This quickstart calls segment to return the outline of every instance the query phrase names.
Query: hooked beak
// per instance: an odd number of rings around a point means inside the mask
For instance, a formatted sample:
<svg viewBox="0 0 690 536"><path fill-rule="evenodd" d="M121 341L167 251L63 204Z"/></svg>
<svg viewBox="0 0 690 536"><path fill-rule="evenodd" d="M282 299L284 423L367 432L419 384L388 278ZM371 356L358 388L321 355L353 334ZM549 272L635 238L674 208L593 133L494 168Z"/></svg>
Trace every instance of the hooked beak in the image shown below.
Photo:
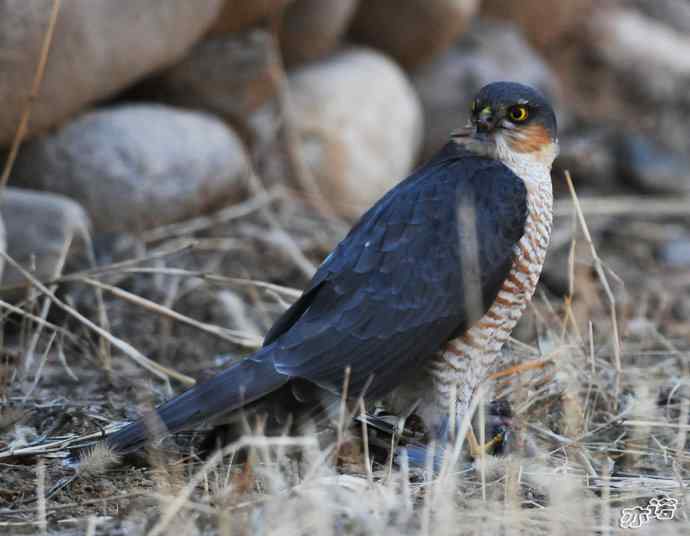
<svg viewBox="0 0 690 536"><path fill-rule="evenodd" d="M491 131L496 126L496 122L494 117L493 110L487 106L482 109L479 113L476 120L476 124L477 132L482 133L487 133Z"/></svg>
<svg viewBox="0 0 690 536"><path fill-rule="evenodd" d="M498 121L491 107L486 106L464 127L452 132L451 137L455 142L459 143L472 152L478 155L483 156L496 157L496 129Z"/></svg>
<svg viewBox="0 0 690 536"><path fill-rule="evenodd" d="M469 122L466 126L452 132L451 135L457 139L464 140L466 144L473 141L476 142L487 143L493 141L492 133L496 126L496 120L492 109L487 106L480 111L474 120Z"/></svg>

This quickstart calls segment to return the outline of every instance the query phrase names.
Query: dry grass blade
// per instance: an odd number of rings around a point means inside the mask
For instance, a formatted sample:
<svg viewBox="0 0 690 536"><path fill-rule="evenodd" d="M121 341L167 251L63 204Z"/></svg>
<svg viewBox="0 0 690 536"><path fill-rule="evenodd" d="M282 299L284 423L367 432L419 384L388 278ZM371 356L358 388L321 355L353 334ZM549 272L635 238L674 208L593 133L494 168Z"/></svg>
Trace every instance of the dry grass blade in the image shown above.
<svg viewBox="0 0 690 536"><path fill-rule="evenodd" d="M239 332L211 324L201 322L181 314L169 308L129 292L123 289L88 278L81 278L82 282L106 291L133 304L137 305L157 314L188 325L227 341L251 349L255 349L261 346L262 342L261 338Z"/></svg>
<svg viewBox="0 0 690 536"><path fill-rule="evenodd" d="M44 367L51 348L54 342L56 336L56 332L53 332L49 339L47 343L40 361L32 383L28 389L24 397L24 402L30 398L38 384Z"/></svg>
<svg viewBox="0 0 690 536"><path fill-rule="evenodd" d="M66 437L56 438L48 438L44 440L28 446L9 448L0 451L0 459L9 458L17 456L46 456L55 453L61 452L71 448L84 447L92 443L103 439L104 435L118 430L123 425L109 425L104 430L84 435L73 434Z"/></svg>
<svg viewBox="0 0 690 536"><path fill-rule="evenodd" d="M578 200L579 210L573 201L560 200L554 203L554 217L563 217L572 215L578 211L587 216L620 216L624 215L654 217L684 216L688 214L688 208L690 204L690 198L684 197L662 198L664 197L649 198L627 196L623 197L608 196L601 198L587 198Z"/></svg>
<svg viewBox="0 0 690 536"><path fill-rule="evenodd" d="M237 205L227 207L207 216L202 216L189 220L152 229L143 233L140 237L144 242L150 243L178 236L187 235L238 219L249 215L267 206L280 197L283 189L277 187L261 192L249 199Z"/></svg>
<svg viewBox="0 0 690 536"><path fill-rule="evenodd" d="M102 505L110 502L125 501L129 499L139 497L144 495L147 493L142 491L140 492L135 492L119 494L114 496L91 499L84 499L79 502L72 502L65 504L54 504L50 506L49 511L53 512L71 509L76 509L84 505ZM11 512L14 514L30 514L38 512L36 508L24 508L22 509L16 509ZM7 526L0 523L0 527Z"/></svg>
<svg viewBox="0 0 690 536"><path fill-rule="evenodd" d="M625 426L638 427L663 427L686 430L690 430L690 424L686 424L669 422L654 421L632 420L626 420L621 423Z"/></svg>
<svg viewBox="0 0 690 536"><path fill-rule="evenodd" d="M39 529L43 535L47 535L48 524L47 523L46 494L46 475L45 466L42 460L36 465L36 487L37 509L37 513Z"/></svg>
<svg viewBox="0 0 690 536"><path fill-rule="evenodd" d="M41 322L33 334L28 347L25 353L24 368L25 372L28 372L32 366L34 353L40 338L42 331L43 324ZM73 235L70 235L64 243L54 270L53 279L57 278L61 274L67 259L68 254L73 240ZM51 302L49 298L45 296L40 313L40 318L44 320L46 319L49 311ZM51 292L55 292L56 288L54 285L48 288Z"/></svg>
<svg viewBox="0 0 690 536"><path fill-rule="evenodd" d="M134 258L104 266L101 266L64 275L55 279L44 281L40 281L45 285L50 285L73 281L85 276L97 276L121 271L131 266L164 258L174 255L190 251L195 248L197 241L185 240L181 245L177 245L171 248L170 247L143 257ZM26 288L27 285L15 285L0 288L0 292Z"/></svg>
<svg viewBox="0 0 690 536"><path fill-rule="evenodd" d="M26 134L31 113L32 104L38 97L44 74L58 16L61 4L61 0L53 0L52 7L43 41L37 66L34 75L31 90L24 108L13 140L10 149L0 181L0 195L5 188L18 153L21 144Z"/></svg>
<svg viewBox="0 0 690 536"><path fill-rule="evenodd" d="M88 328L106 339L114 346L131 358L134 361L158 377L165 380L172 378L177 380L187 386L194 385L195 381L193 378L163 366L149 359L131 345L115 336L103 329L55 296L51 291L18 263L4 252L0 250L0 255L10 264L23 274L25 278L53 302L58 307L83 324Z"/></svg>
<svg viewBox="0 0 690 536"><path fill-rule="evenodd" d="M302 295L302 291L300 290L271 283L249 279L222 276L206 272L188 270L176 268L129 268L121 271L125 273L158 274L198 278L208 282L230 286L251 286L272 291L292 299L297 299Z"/></svg>
<svg viewBox="0 0 690 536"><path fill-rule="evenodd" d="M294 240L282 226L278 222L274 214L264 208L262 212L263 217L267 220L274 232L279 236L281 240L279 244L307 278L311 278L317 268L308 260ZM252 171L249 177L249 184L255 195L265 194L266 190L256 174Z"/></svg>
<svg viewBox="0 0 690 536"><path fill-rule="evenodd" d="M317 444L315 438L300 438L278 437L274 438L262 437L243 437L238 441L229 445L222 449L215 452L189 480L182 490L162 513L158 523L149 531L148 536L158 536L164 534L177 514L190 499L194 489L206 479L209 472L221 462L223 457L242 448L253 447L267 448L271 446L290 446L313 447Z"/></svg>
<svg viewBox="0 0 690 536"><path fill-rule="evenodd" d="M16 306L6 302L4 300L0 300L0 307L12 312L13 313L21 316L37 324L55 331L73 340L74 335L69 331L46 320L40 317L26 311Z"/></svg>
<svg viewBox="0 0 690 536"><path fill-rule="evenodd" d="M616 371L620 373L622 371L621 360L621 350L618 323L616 301L610 286L601 260L595 247L577 197L572 179L569 171L565 171L565 176L568 187L572 197L574 206L587 243L589 245L595 269L597 274L604 289L609 302L611 319L613 332L613 349Z"/></svg>
<svg viewBox="0 0 690 536"><path fill-rule="evenodd" d="M447 485L452 471L457 465L461 457L465 440L471 428L471 418L475 413L481 400L478 392L473 397L468 410L461 421L459 430L455 436L455 440L450 451L444 456L443 465L439 477L439 483L443 486Z"/></svg>
<svg viewBox="0 0 690 536"><path fill-rule="evenodd" d="M340 399L338 420L337 429L336 447L334 453L336 463L340 452L344 435L344 430L348 412L347 407L348 392L351 370L349 366L345 370L345 375Z"/></svg>
<svg viewBox="0 0 690 536"><path fill-rule="evenodd" d="M367 425L366 410L364 401L362 398L358 399L361 418L363 445L364 462L366 470L367 480L371 486L374 482L371 465L371 460L369 448Z"/></svg>
<svg viewBox="0 0 690 536"><path fill-rule="evenodd" d="M281 130L283 149L286 157L290 175L294 183L310 195L316 202L316 207L326 219L334 222L338 221L337 215L330 203L322 194L315 177L305 160L301 148L302 142L296 124L296 119L287 76L280 47L280 36L284 10L280 9L271 19L272 41L276 60L274 68L270 70L271 81L276 90L277 102L281 119Z"/></svg>

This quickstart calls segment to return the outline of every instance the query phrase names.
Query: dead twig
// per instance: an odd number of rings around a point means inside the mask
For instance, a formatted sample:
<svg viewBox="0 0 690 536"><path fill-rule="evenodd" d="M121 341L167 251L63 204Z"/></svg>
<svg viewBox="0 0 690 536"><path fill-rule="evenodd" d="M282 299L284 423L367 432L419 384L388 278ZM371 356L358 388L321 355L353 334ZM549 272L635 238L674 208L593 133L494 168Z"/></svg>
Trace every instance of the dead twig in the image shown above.
<svg viewBox="0 0 690 536"><path fill-rule="evenodd" d="M106 291L133 304L137 305L157 314L188 325L205 332L213 335L219 338L250 349L255 349L261 346L262 338L257 337L211 324L201 322L187 316L181 314L167 307L136 295L118 287L110 285L86 277L81 279L82 282Z"/></svg>
<svg viewBox="0 0 690 536"><path fill-rule="evenodd" d="M0 180L0 197L4 190L10 175L18 154L19 148L26 134L33 104L38 97L43 78L54 33L56 23L61 4L61 0L53 0L52 7L42 45L29 96L22 112L20 119Z"/></svg>
<svg viewBox="0 0 690 536"><path fill-rule="evenodd" d="M611 289L601 260L594 245L581 208L579 202L570 173L566 169L565 176L573 201L576 212L587 243L589 245L595 269L606 294L609 303L613 334L613 348L615 368L618 373L622 372L621 359L621 352L616 303L615 298Z"/></svg>
<svg viewBox="0 0 690 536"><path fill-rule="evenodd" d="M114 346L124 353L141 366L145 368L158 377L165 380L173 378L188 386L194 385L195 381L193 378L161 365L151 360L145 356L128 343L116 337L96 324L62 301L53 294L46 286L41 283L29 272L7 254L0 250L0 255L10 264L23 274L22 275L54 303L58 307L72 316L88 328L106 339Z"/></svg>
<svg viewBox="0 0 690 536"><path fill-rule="evenodd" d="M248 215L269 205L285 193L281 187L274 187L255 196L239 204L226 207L214 213L185 221L155 228L141 234L140 238L146 243L155 242L179 236L188 235L238 219Z"/></svg>

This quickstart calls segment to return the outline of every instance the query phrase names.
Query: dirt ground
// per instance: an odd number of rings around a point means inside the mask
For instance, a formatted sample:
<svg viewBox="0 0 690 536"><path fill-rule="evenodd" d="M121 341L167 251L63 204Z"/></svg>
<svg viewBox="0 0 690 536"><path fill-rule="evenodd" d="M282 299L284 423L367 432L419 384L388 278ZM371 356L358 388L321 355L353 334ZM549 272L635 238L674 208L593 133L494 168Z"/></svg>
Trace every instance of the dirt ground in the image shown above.
<svg viewBox="0 0 690 536"><path fill-rule="evenodd" d="M161 366L201 380L252 349L270 324L307 281L308 274L345 232L347 225L324 218L294 193L280 189L223 212L190 225L163 229L149 241L124 236L96 246L99 268L68 264L55 295L67 308L51 303L41 328L44 299L33 287L21 309L36 316L6 314L0 410L0 531L4 534L365 534L494 534L518 530L532 534L618 533L631 518L660 534L680 534L688 522L689 424L690 279L686 269L670 266L659 257L660 241L670 228L688 224L686 213L645 214L646 199L622 201L607 209L606 200L582 199L582 208L597 254L596 260L568 197L558 201L556 227L545 275L532 307L518 328L495 381L494 397L510 400L515 416L503 454L430 472L408 466L400 456L390 458L389 435L369 430L364 444L359 422L344 434L336 464L333 442L315 435L292 439L249 438L249 461L237 461L234 450L210 458L197 456L202 434L183 434L144 455L109 463L108 453L98 452L77 472L64 461L77 437L99 432L184 389L182 382L157 377L72 314L75 309ZM643 510L651 500L670 499L674 510ZM613 328L614 309L620 344Z"/></svg>

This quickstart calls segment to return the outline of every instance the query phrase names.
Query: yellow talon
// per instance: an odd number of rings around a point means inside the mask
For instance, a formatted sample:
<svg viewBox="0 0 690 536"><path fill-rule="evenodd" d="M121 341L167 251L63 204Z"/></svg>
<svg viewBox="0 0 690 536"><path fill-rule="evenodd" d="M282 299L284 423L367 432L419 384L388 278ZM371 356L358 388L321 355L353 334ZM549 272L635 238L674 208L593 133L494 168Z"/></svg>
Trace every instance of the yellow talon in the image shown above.
<svg viewBox="0 0 690 536"><path fill-rule="evenodd" d="M503 438L501 434L497 434L490 440L482 445L480 445L471 427L466 436L468 441L471 456L474 458L478 458L483 454L487 454L489 450L493 448L502 442Z"/></svg>

